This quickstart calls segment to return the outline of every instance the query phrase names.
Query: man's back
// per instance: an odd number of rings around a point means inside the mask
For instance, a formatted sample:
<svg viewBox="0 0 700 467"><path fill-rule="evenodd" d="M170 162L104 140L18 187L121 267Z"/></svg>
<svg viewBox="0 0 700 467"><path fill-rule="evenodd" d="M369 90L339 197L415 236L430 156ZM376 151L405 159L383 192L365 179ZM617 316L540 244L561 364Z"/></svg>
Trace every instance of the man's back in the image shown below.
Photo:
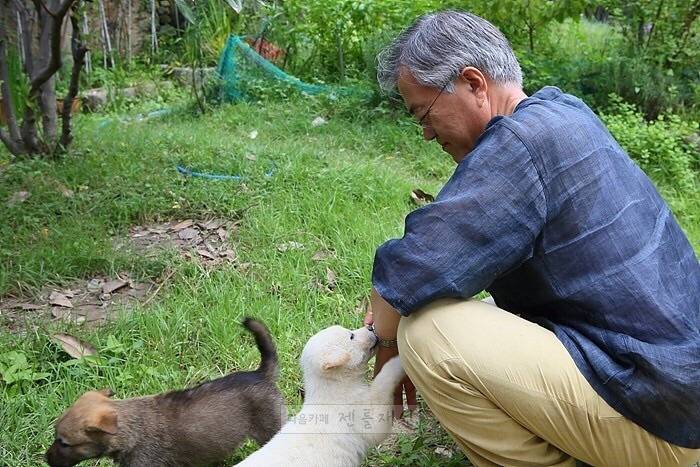
<svg viewBox="0 0 700 467"><path fill-rule="evenodd" d="M669 209L645 174L631 161L592 112L581 101L554 88L545 88L518 106L513 115L493 123L484 136L496 125L503 125L516 134L529 151L543 187L546 209L544 225L536 239L531 257L493 282L488 288L499 306L552 329L567 348L587 380L612 407L644 427L680 445L698 445L700 414L696 404L700 396L700 267L692 248Z"/></svg>

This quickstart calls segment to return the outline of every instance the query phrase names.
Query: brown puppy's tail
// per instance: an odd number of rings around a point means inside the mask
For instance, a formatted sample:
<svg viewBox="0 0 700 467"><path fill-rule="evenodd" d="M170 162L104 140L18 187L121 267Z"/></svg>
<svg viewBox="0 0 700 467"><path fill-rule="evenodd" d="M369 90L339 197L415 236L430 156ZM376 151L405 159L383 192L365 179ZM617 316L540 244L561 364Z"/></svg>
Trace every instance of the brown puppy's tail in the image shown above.
<svg viewBox="0 0 700 467"><path fill-rule="evenodd" d="M276 380L278 373L278 359L275 345L271 336L266 326L261 322L247 316L243 321L243 326L247 328L254 336L258 348L261 354L261 363L258 370L264 374L267 379Z"/></svg>

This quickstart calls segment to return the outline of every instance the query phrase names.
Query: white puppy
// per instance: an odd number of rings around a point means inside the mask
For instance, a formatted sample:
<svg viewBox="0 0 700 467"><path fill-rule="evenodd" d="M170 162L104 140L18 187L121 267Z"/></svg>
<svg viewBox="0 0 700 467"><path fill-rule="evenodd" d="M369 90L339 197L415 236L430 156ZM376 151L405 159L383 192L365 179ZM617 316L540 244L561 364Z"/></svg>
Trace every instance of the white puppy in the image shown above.
<svg viewBox="0 0 700 467"><path fill-rule="evenodd" d="M391 432L393 393L400 380L405 376L398 356L388 361L370 385L364 380L368 361L373 355L378 340L371 330L365 327L352 331L339 326L333 326L314 335L307 343L302 353L301 362L304 378L305 400L299 413L289 419L279 432L264 446L237 465L242 466L326 467L337 466L348 467L359 466L370 448L381 442Z"/></svg>

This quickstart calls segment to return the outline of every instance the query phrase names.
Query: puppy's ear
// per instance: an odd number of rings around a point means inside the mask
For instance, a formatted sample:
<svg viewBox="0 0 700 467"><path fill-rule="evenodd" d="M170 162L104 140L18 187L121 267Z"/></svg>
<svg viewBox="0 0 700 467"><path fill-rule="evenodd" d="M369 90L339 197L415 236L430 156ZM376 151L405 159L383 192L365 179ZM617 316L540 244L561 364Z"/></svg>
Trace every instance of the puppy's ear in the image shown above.
<svg viewBox="0 0 700 467"><path fill-rule="evenodd" d="M109 388L106 388L99 391L98 392L106 397L110 398L115 395L113 390Z"/></svg>
<svg viewBox="0 0 700 467"><path fill-rule="evenodd" d="M116 410L110 407L100 407L95 413L86 427L86 431L92 433L106 433L112 435L118 434L118 416Z"/></svg>
<svg viewBox="0 0 700 467"><path fill-rule="evenodd" d="M350 353L344 350L337 349L325 355L324 356L321 363L321 368L326 371L345 365L350 359Z"/></svg>

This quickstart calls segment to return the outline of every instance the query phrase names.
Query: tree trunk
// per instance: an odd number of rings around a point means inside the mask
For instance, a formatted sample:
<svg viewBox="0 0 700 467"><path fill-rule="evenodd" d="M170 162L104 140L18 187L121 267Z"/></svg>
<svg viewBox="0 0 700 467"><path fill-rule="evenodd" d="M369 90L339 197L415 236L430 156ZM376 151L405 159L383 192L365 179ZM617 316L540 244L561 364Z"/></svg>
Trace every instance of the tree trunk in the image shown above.
<svg viewBox="0 0 700 467"><path fill-rule="evenodd" d="M80 0L32 0L35 14L31 15L23 0L12 0L15 14L19 16L21 24L23 70L29 82L29 89L26 101L22 103L22 119L19 123L10 91L9 72L7 62L7 50L6 25L7 15L11 14L9 5L11 0L0 0L0 93L3 109L8 121L7 132L0 127L0 139L14 156L42 153L46 155L53 155L59 147L58 131L58 120L55 87L55 73L62 67L61 52L61 31L66 16L74 5L78 4ZM72 98L64 106L62 115L64 124L61 141L70 141L70 117ZM78 75L72 77L69 97L77 94ZM34 37L34 27L31 16L38 19L37 33ZM32 51L35 39L38 53L35 58ZM83 62L82 57L78 61L81 67Z"/></svg>

